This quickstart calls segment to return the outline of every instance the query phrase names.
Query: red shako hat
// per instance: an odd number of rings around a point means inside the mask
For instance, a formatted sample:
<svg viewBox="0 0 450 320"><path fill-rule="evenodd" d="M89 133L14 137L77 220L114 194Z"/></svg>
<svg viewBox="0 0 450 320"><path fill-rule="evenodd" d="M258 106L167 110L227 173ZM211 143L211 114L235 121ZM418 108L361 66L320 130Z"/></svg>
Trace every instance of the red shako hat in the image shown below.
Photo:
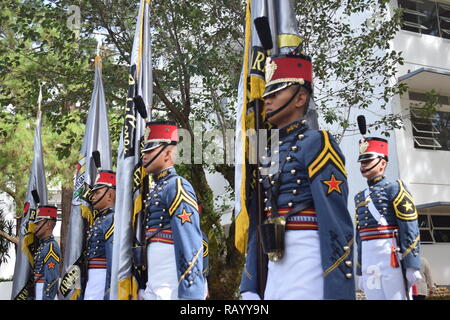
<svg viewBox="0 0 450 320"><path fill-rule="evenodd" d="M312 65L311 58L308 56L300 54L292 54L288 55L281 55L270 57L266 60L265 73L265 92L263 93L263 97L283 89L293 84L299 84L303 86L311 93L312 91Z"/></svg>
<svg viewBox="0 0 450 320"><path fill-rule="evenodd" d="M92 191L105 187L108 187L114 189L116 188L116 174L114 171L108 170L99 170L96 179L95 183L92 189Z"/></svg>
<svg viewBox="0 0 450 320"><path fill-rule="evenodd" d="M171 121L154 121L147 123L144 135L144 148L140 151L144 152L152 150L164 144L176 145L179 142L177 126L175 122Z"/></svg>
<svg viewBox="0 0 450 320"><path fill-rule="evenodd" d="M35 220L34 223L36 223L40 221L45 219L56 220L57 218L57 208L56 206L46 205L39 205L37 215Z"/></svg>
<svg viewBox="0 0 450 320"><path fill-rule="evenodd" d="M369 160L377 158L382 158L388 161L388 142L386 139L374 137L368 137L361 140L359 146L359 153L358 162Z"/></svg>

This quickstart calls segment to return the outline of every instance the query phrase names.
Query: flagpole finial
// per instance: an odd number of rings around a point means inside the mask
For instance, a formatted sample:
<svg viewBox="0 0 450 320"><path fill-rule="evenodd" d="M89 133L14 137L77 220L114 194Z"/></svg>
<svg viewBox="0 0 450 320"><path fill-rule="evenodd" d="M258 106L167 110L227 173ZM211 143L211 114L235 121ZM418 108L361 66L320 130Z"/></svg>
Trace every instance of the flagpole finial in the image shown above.
<svg viewBox="0 0 450 320"><path fill-rule="evenodd" d="M95 58L95 60L94 65L97 66L99 65L100 67L101 63L101 58L98 54Z"/></svg>
<svg viewBox="0 0 450 320"><path fill-rule="evenodd" d="M97 45L95 61L94 65L96 66L100 66L101 62L101 58L100 53L102 45L102 40L101 38L97 38Z"/></svg>

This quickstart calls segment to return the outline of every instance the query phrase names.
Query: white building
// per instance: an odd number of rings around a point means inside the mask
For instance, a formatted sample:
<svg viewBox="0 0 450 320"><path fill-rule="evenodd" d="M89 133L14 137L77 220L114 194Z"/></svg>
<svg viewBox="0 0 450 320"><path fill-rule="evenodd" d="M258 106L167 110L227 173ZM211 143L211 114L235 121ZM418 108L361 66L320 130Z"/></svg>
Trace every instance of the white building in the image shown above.
<svg viewBox="0 0 450 320"><path fill-rule="evenodd" d="M434 282L440 285L450 286L450 0L393 0L390 4L391 10L398 7L405 8L404 25L392 42L392 49L403 53L404 65L398 67L398 72L395 81L407 83L409 89L405 95L395 97L384 111L377 110L385 115L402 113L404 119L404 128L395 130L388 139L389 143L389 163L386 176L391 179L401 179L406 183L415 200L418 211L421 236L421 253L430 262ZM341 146L346 157L346 165L349 175L349 187L350 191L349 204L350 212L354 212L353 196L368 185L359 172L359 166L356 161L358 154L358 141L361 135L344 137ZM439 94L439 105L434 114L422 115L426 93L433 89ZM361 113L366 116L368 123L378 120L371 112ZM379 132L372 132L367 136L380 136Z"/></svg>

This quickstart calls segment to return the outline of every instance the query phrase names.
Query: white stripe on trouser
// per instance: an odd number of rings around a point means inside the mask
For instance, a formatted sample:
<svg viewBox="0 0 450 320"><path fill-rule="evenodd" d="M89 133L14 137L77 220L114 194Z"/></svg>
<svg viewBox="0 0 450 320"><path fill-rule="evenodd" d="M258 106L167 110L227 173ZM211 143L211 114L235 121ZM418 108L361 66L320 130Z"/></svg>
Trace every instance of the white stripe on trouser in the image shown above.
<svg viewBox="0 0 450 320"><path fill-rule="evenodd" d="M106 269L88 269L88 280L84 296L84 300L102 300L104 299L106 279Z"/></svg>
<svg viewBox="0 0 450 320"><path fill-rule="evenodd" d="M175 245L157 242L150 242L147 248L148 276L148 280L145 291L144 298L146 300L178 300L178 284L176 263L174 247Z"/></svg>
<svg viewBox="0 0 450 320"><path fill-rule="evenodd" d="M321 260L319 236L318 231L312 230L288 230L285 234L285 249L284 256L280 262L273 262L269 261L268 268L268 274L265 295L265 300L316 300L324 298L323 285L323 272Z"/></svg>
<svg viewBox="0 0 450 320"><path fill-rule="evenodd" d="M391 255L392 239L374 239L372 240L362 241L362 246L361 250L362 254L362 273L363 289L367 299L370 300L405 300L406 296L401 268L394 268L390 265Z"/></svg>
<svg viewBox="0 0 450 320"><path fill-rule="evenodd" d="M43 289L44 283L36 283L35 286L35 300L42 300L43 296Z"/></svg>

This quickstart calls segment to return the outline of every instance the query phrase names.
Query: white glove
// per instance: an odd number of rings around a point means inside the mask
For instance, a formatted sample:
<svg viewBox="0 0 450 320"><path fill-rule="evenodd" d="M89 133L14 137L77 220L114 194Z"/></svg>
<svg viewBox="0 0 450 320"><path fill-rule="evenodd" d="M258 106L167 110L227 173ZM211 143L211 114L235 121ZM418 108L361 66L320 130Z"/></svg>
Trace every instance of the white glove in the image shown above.
<svg viewBox="0 0 450 320"><path fill-rule="evenodd" d="M242 299L243 300L261 300L259 294L253 292L247 291L241 293Z"/></svg>
<svg viewBox="0 0 450 320"><path fill-rule="evenodd" d="M412 268L407 268L406 273L406 277L409 284L411 286L416 283L420 280L422 280L422 277L419 270Z"/></svg>

